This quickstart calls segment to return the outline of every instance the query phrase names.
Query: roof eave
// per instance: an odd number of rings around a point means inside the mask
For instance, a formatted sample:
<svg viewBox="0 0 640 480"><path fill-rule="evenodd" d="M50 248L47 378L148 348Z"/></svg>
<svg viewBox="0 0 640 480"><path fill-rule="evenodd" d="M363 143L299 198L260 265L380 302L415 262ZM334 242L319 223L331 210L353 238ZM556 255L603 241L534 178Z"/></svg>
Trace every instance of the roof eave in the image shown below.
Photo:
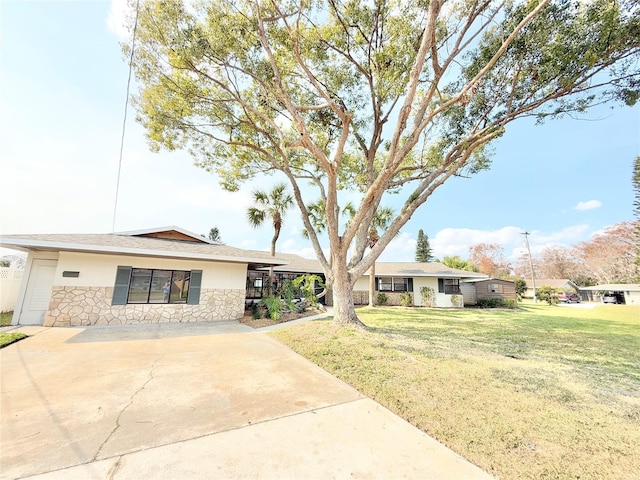
<svg viewBox="0 0 640 480"><path fill-rule="evenodd" d="M275 265L274 266L286 265L288 262L276 259L260 257L238 257L222 255L215 255L200 253L163 250L155 250L132 248L57 242L38 240L14 239L7 241L7 239L0 238L0 246L29 252L33 250L54 251L63 251L89 253L95 253L115 255L130 255L134 256L168 258L210 261L232 263L259 264L265 266Z"/></svg>

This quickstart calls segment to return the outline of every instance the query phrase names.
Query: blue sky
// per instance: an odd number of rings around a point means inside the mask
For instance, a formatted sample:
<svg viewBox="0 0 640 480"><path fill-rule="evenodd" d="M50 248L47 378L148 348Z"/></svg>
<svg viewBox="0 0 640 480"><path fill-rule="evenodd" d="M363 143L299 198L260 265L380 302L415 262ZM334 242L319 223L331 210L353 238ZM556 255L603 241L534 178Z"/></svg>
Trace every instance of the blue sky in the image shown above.
<svg viewBox="0 0 640 480"><path fill-rule="evenodd" d="M106 233L112 231L120 142L128 70L115 29L108 24L112 4L108 1L37 2L4 0L0 4L0 177L1 233ZM533 120L521 120L509 125L503 138L496 142L492 168L468 179L456 178L442 186L408 223L380 259L390 261L413 261L417 232L421 227L428 235L436 256L455 255L468 256L469 247L481 242L499 243L511 260L523 251L522 230L531 231L530 242L534 253L550 245L572 245L613 224L633 218L632 163L640 151L640 107L601 107L582 119L565 119L535 126ZM148 150L142 129L133 119L136 113L129 108L115 228L116 232L176 224L195 233L205 233L216 225L227 245L268 250L271 232L268 226L256 231L244 220L253 187L268 188L278 180L267 178L234 194L221 191L216 177L194 166L186 152L153 154ZM288 214L278 250L313 256L311 248L301 235L302 225L296 210ZM401 199L390 198L391 207Z"/></svg>

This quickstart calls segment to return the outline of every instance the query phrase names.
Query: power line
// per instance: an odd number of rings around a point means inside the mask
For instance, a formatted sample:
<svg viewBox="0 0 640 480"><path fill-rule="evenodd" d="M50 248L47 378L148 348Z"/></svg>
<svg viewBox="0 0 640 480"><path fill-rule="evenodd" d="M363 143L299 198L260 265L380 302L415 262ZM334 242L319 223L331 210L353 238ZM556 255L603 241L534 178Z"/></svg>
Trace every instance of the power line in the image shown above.
<svg viewBox="0 0 640 480"><path fill-rule="evenodd" d="M528 237L531 233L527 231L520 233L525 236L524 237L525 239L525 243L527 248L532 279L533 289L533 299L535 304L537 302L536 295L536 290L535 277L532 260L529 243L528 241Z"/></svg>
<svg viewBox="0 0 640 480"><path fill-rule="evenodd" d="M126 95L122 127L122 131L119 158L114 207L112 226L112 233L115 233L115 224L116 220L121 172L126 125L128 109L130 88L132 73L132 67L134 55L138 20L139 4L139 0L136 1L136 6L134 23L131 48L129 64L129 68L126 91Z"/></svg>

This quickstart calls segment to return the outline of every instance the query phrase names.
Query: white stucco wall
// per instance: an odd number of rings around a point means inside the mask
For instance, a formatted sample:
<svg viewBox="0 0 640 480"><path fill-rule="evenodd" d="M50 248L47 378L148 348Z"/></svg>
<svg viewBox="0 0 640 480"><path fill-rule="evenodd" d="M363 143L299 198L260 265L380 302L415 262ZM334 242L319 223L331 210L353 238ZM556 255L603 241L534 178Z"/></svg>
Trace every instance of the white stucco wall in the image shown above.
<svg viewBox="0 0 640 480"><path fill-rule="evenodd" d="M452 295L442 293L438 293L438 278L434 277L413 277L413 306L423 306L421 291L421 287L429 287L433 288L436 295L436 306L442 308L453 307L451 300ZM364 275L355 283L353 290L356 291L368 291L369 287L369 275Z"/></svg>
<svg viewBox="0 0 640 480"><path fill-rule="evenodd" d="M422 299L421 290L424 287L429 287L433 289L436 295L435 306L439 308L449 308L454 306L451 300L453 295L441 293L438 292L438 278L434 277L416 277L414 280L414 305L419 306L423 306L424 304Z"/></svg>
<svg viewBox="0 0 640 480"><path fill-rule="evenodd" d="M368 275L364 275L359 279L357 281L353 288L353 290L360 290L364 291L364 290L368 291L369 287L369 277Z"/></svg>
<svg viewBox="0 0 640 480"><path fill-rule="evenodd" d="M134 268L162 269L171 270L203 270L201 289L246 289L246 264L238 264L219 262L209 262L148 257L141 257L68 252L60 252L55 277L54 285L71 287L75 286L90 287L113 287L118 266L130 266ZM75 278L62 276L63 271L79 271L79 276Z"/></svg>
<svg viewBox="0 0 640 480"><path fill-rule="evenodd" d="M640 292L636 291L624 291L625 299L625 303L628 305L640 305Z"/></svg>
<svg viewBox="0 0 640 480"><path fill-rule="evenodd" d="M191 260L68 252L35 252L29 253L13 319L14 324L28 322L22 313L26 295L26 287L32 266L37 259L57 260L48 308L44 314L43 325L48 326L70 326L121 323L140 323L208 321L240 318L244 311L247 265L224 262L191 261ZM118 266L129 266L137 268L176 270L203 270L199 303L195 305L179 304L142 304L112 305L113 290ZM63 277L63 271L79 272L79 277Z"/></svg>

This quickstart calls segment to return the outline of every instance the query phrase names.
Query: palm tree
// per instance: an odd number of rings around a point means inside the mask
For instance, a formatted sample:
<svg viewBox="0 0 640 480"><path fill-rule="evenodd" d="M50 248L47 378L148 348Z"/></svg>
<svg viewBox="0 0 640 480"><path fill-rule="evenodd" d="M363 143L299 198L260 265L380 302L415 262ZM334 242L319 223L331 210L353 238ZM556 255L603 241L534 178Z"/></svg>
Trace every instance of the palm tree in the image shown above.
<svg viewBox="0 0 640 480"><path fill-rule="evenodd" d="M383 207L376 210L375 214L372 220L368 235L369 247L373 248L379 239L378 229L386 229L391 222L395 215L392 209L388 207ZM369 306L372 307L375 305L374 297L375 291L375 260L370 269L371 272L369 278Z"/></svg>
<svg viewBox="0 0 640 480"><path fill-rule="evenodd" d="M247 212L247 217L251 226L255 228L261 227L267 218L271 219L273 225L274 233L271 242L271 256L275 256L276 250L276 245L283 223L283 218L287 210L293 206L294 201L292 195L286 191L287 187L285 183L281 183L274 186L270 192L266 192L259 190L253 192L254 203L258 206L250 207ZM272 268L269 275L272 276Z"/></svg>
<svg viewBox="0 0 640 480"><path fill-rule="evenodd" d="M221 236L218 227L213 226L210 230L208 236L209 240L213 241L214 242L222 244Z"/></svg>

